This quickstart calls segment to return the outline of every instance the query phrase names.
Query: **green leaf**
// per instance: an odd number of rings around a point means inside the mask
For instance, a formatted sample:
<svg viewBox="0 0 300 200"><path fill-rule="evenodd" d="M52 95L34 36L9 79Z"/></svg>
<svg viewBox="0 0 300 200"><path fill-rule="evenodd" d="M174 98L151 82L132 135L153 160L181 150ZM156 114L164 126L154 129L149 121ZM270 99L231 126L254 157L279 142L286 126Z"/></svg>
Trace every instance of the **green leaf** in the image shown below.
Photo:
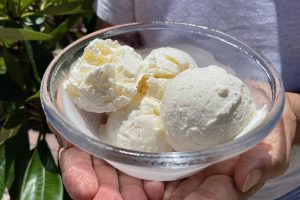
<svg viewBox="0 0 300 200"><path fill-rule="evenodd" d="M0 27L3 28L23 28L23 27L22 25L18 23L18 21L12 19L8 19L6 20L0 21Z"/></svg>
<svg viewBox="0 0 300 200"><path fill-rule="evenodd" d="M32 47L34 54L35 61L37 66L37 69L36 69L39 76L40 77L42 77L45 71L49 64L53 59L53 55L51 51L46 48L45 42L44 41L43 45L38 43L39 42L32 41L34 42L31 42ZM47 45L49 41L46 41L46 43Z"/></svg>
<svg viewBox="0 0 300 200"><path fill-rule="evenodd" d="M5 182L5 167L6 163L5 158L5 149L4 145L0 145L0 197L1 199L4 193L5 185L6 185Z"/></svg>
<svg viewBox="0 0 300 200"><path fill-rule="evenodd" d="M11 199L18 199L19 197L20 192L23 179L25 171L30 159L30 155L31 153L29 147L28 134L29 126L27 123L23 123L18 132L15 136L6 141L5 143L6 169L7 185Z"/></svg>
<svg viewBox="0 0 300 200"><path fill-rule="evenodd" d="M40 99L40 91L37 92L33 95L26 99L26 102L28 102L36 99Z"/></svg>
<svg viewBox="0 0 300 200"><path fill-rule="evenodd" d="M38 73L37 66L34 56L34 53L31 45L30 42L29 42L25 40L24 43L25 48L30 61L33 74L34 77L37 82L40 82L41 79Z"/></svg>
<svg viewBox="0 0 300 200"><path fill-rule="evenodd" d="M98 17L97 16L94 12L93 14L84 16L83 19L83 21L87 29L87 33L91 33L91 32L95 31L95 25Z"/></svg>
<svg viewBox="0 0 300 200"><path fill-rule="evenodd" d="M5 2L2 0L0 0L0 17L1 15L0 20L8 19L7 13L5 7L6 9L6 0Z"/></svg>
<svg viewBox="0 0 300 200"><path fill-rule="evenodd" d="M21 110L17 110L12 113L8 114L8 115L5 122L3 126L3 128L8 129L10 129L14 128L19 125L24 121L26 114L24 109L19 109Z"/></svg>
<svg viewBox="0 0 300 200"><path fill-rule="evenodd" d="M45 169L45 168L42 164L40 157L37 150L35 150L31 160L26 170L22 186L20 200L41 200L45 199L50 200L58 200L63 198L63 187L61 179L59 174L51 172Z"/></svg>
<svg viewBox="0 0 300 200"><path fill-rule="evenodd" d="M50 34L53 38L57 40L57 38L61 36L66 34L66 33L70 31L70 29L74 26L75 22L79 20L80 17L78 16L74 16L67 18L67 19L57 26Z"/></svg>
<svg viewBox="0 0 300 200"><path fill-rule="evenodd" d="M44 139L42 140L41 140L39 144L37 149L41 159L41 161L46 170L51 171L49 172L59 173L60 171L56 163L55 162L50 149L46 141Z"/></svg>
<svg viewBox="0 0 300 200"><path fill-rule="evenodd" d="M6 160L7 160L6 155L6 148L5 144L1 144L0 147L0 198L2 197L4 192L5 188L9 188L11 186L12 180L14 177L14 175L12 169L14 169L14 164L13 162L11 166L8 166Z"/></svg>
<svg viewBox="0 0 300 200"><path fill-rule="evenodd" d="M26 114L24 109L20 109L18 110L12 111L11 113L7 113L4 117L5 120L0 130L0 144L4 142L15 135L16 134L17 134L21 126L21 124L25 119Z"/></svg>
<svg viewBox="0 0 300 200"><path fill-rule="evenodd" d="M38 40L42 41L44 40L48 40L52 38L51 35L43 33L36 31L31 30L23 28L24 29L18 28L2 28L4 29L0 29L0 37L1 39L5 39L24 40Z"/></svg>
<svg viewBox="0 0 300 200"><path fill-rule="evenodd" d="M93 12L92 5L92 1L76 1L72 2L68 2L61 4L57 5L53 5L46 8L42 11L41 10L40 14L57 15L67 15L78 14L89 13Z"/></svg>
<svg viewBox="0 0 300 200"><path fill-rule="evenodd" d="M4 41L3 39L3 46L5 47L9 47L13 46L16 42L16 40L9 39L5 39Z"/></svg>
<svg viewBox="0 0 300 200"><path fill-rule="evenodd" d="M1 102L1 120L5 120L6 114L14 111L18 108L16 107L20 107L15 103L11 102Z"/></svg>
<svg viewBox="0 0 300 200"><path fill-rule="evenodd" d="M1 10L4 9L4 8L6 4L6 0L0 0L0 8Z"/></svg>
<svg viewBox="0 0 300 200"><path fill-rule="evenodd" d="M3 53L5 64L7 67L7 76L16 83L17 83L20 89L23 90L25 89L25 81L22 73L21 66L19 62L20 56L20 54L17 54L9 49L5 48L3 48Z"/></svg>
<svg viewBox="0 0 300 200"><path fill-rule="evenodd" d="M6 13L7 12L4 12L0 7L0 22L1 20L5 20L9 19L9 18Z"/></svg>
<svg viewBox="0 0 300 200"><path fill-rule="evenodd" d="M19 1L21 0L7 0L6 8L8 12L11 15L9 16L13 16L13 18L16 17L18 17L19 12L20 14L20 10Z"/></svg>
<svg viewBox="0 0 300 200"><path fill-rule="evenodd" d="M10 166L6 165L6 187L9 188L10 188L14 180L15 176L15 163L14 161L9 165Z"/></svg>
<svg viewBox="0 0 300 200"><path fill-rule="evenodd" d="M27 95L37 91L37 90L40 86L40 83L35 80L32 76L33 72L29 57L28 58L27 52L24 51L21 45L19 45L19 49L15 50L11 48L3 48L3 50L4 58L7 69L5 76L8 80L5 80L9 82L11 81L15 82L21 90L22 91ZM7 90L9 93L13 93L15 91L8 91L11 90L7 85L2 85L4 86L0 86L0 88L2 87ZM5 94L0 94L0 96L3 95Z"/></svg>
<svg viewBox="0 0 300 200"><path fill-rule="evenodd" d="M5 148L5 144L1 144L3 145L0 145L0 199L3 196L5 188L9 188L11 184L11 179L14 175L13 176L12 171L13 167L9 167L6 162Z"/></svg>
<svg viewBox="0 0 300 200"><path fill-rule="evenodd" d="M15 81L14 81L7 77L9 76L0 75L0 101L3 102L22 102L25 100L26 96L26 95L18 85Z"/></svg>
<svg viewBox="0 0 300 200"><path fill-rule="evenodd" d="M1 130L0 139L0 144L4 143L5 141L14 136L18 133L21 126L22 125L19 125L13 128L9 129L2 128Z"/></svg>
<svg viewBox="0 0 300 200"><path fill-rule="evenodd" d="M34 2L36 0L21 0L21 8L24 9L25 8Z"/></svg>
<svg viewBox="0 0 300 200"><path fill-rule="evenodd" d="M7 73L6 72L6 68L5 64L4 59L3 57L0 57L0 75L3 74Z"/></svg>

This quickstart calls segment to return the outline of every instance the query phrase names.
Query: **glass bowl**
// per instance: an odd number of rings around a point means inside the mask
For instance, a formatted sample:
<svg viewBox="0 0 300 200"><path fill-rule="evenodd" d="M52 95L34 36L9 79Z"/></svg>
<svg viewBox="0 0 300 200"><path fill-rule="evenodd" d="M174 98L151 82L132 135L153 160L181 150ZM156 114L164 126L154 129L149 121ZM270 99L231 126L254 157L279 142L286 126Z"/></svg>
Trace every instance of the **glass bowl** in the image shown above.
<svg viewBox="0 0 300 200"><path fill-rule="evenodd" d="M97 31L77 40L61 51L50 64L44 75L41 86L41 100L45 114L49 122L60 135L75 146L95 156L105 160L116 168L132 176L144 179L164 181L174 180L189 176L215 163L237 156L257 144L267 136L280 119L284 104L284 90L279 76L272 64L260 53L253 47L239 40L219 31L200 26L188 24L164 22L155 22L151 23L137 23L121 25ZM266 115L252 130L232 141L205 150L189 152L163 152L155 153L130 150L121 148L104 143L99 137L99 128L103 115L90 113L78 110L66 96L62 87L62 83L66 78L72 65L82 54L85 46L94 38L111 39L117 40L122 44L126 44L133 47L143 56L147 55L152 49L166 46L178 48L190 54L196 61L200 68L213 64L219 65L242 80L247 84L255 101L257 108L266 110Z"/></svg>

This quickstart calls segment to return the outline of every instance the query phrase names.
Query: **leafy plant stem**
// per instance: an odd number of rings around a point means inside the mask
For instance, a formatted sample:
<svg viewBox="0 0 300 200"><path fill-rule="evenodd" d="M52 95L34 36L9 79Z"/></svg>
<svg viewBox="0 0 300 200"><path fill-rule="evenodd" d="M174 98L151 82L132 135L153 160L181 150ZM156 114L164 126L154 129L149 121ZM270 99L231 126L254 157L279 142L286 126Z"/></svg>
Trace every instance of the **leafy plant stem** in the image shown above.
<svg viewBox="0 0 300 200"><path fill-rule="evenodd" d="M29 42L25 40L24 43L25 48L27 52L27 54L30 60L31 66L32 64L32 69L35 80L39 83L41 80L38 74L37 66L35 60L33 50L31 46L30 42Z"/></svg>
<svg viewBox="0 0 300 200"><path fill-rule="evenodd" d="M21 1L23 0L19 0L18 2L17 15L19 19L21 15Z"/></svg>
<svg viewBox="0 0 300 200"><path fill-rule="evenodd" d="M47 124L47 119L43 112L40 100L40 94L38 90L40 86L41 79L47 67L51 61L56 50L59 50L75 40L94 30L87 28L95 22L91 20L91 16L95 16L92 7L93 0L0 0L0 97L0 200L3 199L3 194L6 187L11 200L26 200L30 199L47 200L58 200L69 199L65 189L64 189L59 169L46 140L46 136L51 132ZM35 134L29 134L29 130L36 130ZM29 146L33 138L36 145Z"/></svg>

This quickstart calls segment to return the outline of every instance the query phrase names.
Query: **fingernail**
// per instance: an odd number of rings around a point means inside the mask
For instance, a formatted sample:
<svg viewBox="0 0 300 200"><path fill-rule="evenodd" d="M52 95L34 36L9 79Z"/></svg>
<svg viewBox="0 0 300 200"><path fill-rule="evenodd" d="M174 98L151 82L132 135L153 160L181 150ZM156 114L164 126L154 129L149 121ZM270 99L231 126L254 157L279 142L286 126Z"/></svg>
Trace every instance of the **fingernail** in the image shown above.
<svg viewBox="0 0 300 200"><path fill-rule="evenodd" d="M255 170L249 174L248 175L245 180L242 190L244 192L248 191L251 188L259 182L261 178L262 174L263 173L259 170Z"/></svg>

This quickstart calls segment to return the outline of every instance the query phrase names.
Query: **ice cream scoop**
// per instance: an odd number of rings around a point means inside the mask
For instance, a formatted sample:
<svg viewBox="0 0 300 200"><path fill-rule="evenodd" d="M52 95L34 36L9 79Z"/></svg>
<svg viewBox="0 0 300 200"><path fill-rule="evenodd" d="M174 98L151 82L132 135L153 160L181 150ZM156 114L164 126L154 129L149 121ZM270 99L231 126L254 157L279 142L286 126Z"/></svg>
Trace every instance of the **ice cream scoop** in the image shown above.
<svg viewBox="0 0 300 200"><path fill-rule="evenodd" d="M155 49L145 58L145 71L143 77L140 81L137 95L134 98L127 106L109 114L106 126L102 126L101 137L105 142L124 148L142 151L153 152L173 151L172 147L171 147L166 139L165 130L162 124L160 113L161 109L161 101L165 90L171 78L175 77L179 73L189 68L197 67L195 61L186 53L178 49L166 47L163 48Z"/></svg>
<svg viewBox="0 0 300 200"><path fill-rule="evenodd" d="M173 151L172 147L168 143L166 139L165 131L162 124L160 113L161 100L166 86L169 80L161 78L152 78L147 79L145 87L148 89L137 94L132 101L125 107L115 112L110 113L106 125L101 127L100 131L102 140L110 144L128 149L150 152L158 152Z"/></svg>
<svg viewBox="0 0 300 200"><path fill-rule="evenodd" d="M128 104L136 93L139 82L143 75L144 71L144 66L142 58L139 54L135 52L133 48L125 45L121 46L117 41L97 39L95 39L85 48L82 56L78 60L74 67L70 71L68 79L65 81L64 86L73 102L80 108L87 111L99 113L115 111Z"/></svg>
<svg viewBox="0 0 300 200"><path fill-rule="evenodd" d="M149 63L147 70L146 69L146 74L151 77L164 78L172 78L174 77L181 72L189 68L192 68L197 66L196 62L194 60L190 55L183 51L175 48L167 47L160 47L162 48L155 49L151 51L149 55L145 58L145 61Z"/></svg>
<svg viewBox="0 0 300 200"><path fill-rule="evenodd" d="M223 69L217 66L209 66L202 68L195 68L184 71L170 81L165 91L162 101L161 113L163 124L166 130L167 135L167 139L171 146L177 151L181 151L200 150L218 145L234 139L247 125L255 115L256 108L248 89L240 79L228 73Z"/></svg>

